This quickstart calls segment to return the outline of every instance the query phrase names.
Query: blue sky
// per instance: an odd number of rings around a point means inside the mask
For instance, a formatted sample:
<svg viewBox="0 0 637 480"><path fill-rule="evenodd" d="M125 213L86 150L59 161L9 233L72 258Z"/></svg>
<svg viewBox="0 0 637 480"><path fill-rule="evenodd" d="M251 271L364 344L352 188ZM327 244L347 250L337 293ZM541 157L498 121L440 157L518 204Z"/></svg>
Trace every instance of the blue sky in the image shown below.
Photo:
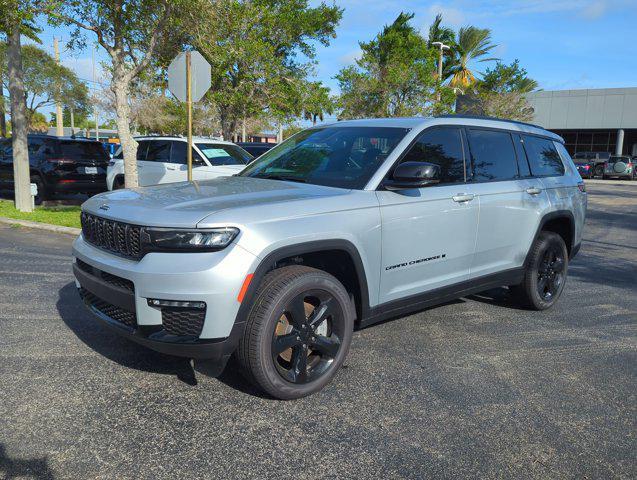
<svg viewBox="0 0 637 480"><path fill-rule="evenodd" d="M456 29L468 24L491 29L493 41L498 44L494 54L508 64L517 57L531 77L539 81L540 88L547 90L637 86L637 0L536 0L522 1L488 0L477 1L459 0L428 2L405 0L400 3L386 0L350 0L335 2L344 9L343 19L337 30L337 36L328 47L317 46L317 77L337 93L337 83L333 78L340 68L352 63L359 54L358 42L370 40L387 24L392 22L401 11L416 13L412 24L425 33L436 13L443 13L444 23ZM63 62L84 79L92 80L91 51L62 53ZM65 30L45 28L42 35L43 47L52 52L53 34L62 39L61 48L70 35ZM489 64L474 65L479 72ZM98 58L105 58L103 53L98 53Z"/></svg>

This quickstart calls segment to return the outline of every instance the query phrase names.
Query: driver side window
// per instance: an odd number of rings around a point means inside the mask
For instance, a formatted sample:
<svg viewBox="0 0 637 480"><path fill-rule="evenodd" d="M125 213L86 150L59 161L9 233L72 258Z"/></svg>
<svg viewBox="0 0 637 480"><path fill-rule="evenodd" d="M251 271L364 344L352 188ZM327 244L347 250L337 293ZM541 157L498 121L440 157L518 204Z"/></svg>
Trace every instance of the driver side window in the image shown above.
<svg viewBox="0 0 637 480"><path fill-rule="evenodd" d="M461 133L459 128L451 127L444 127L442 128L430 128L423 132L416 142L402 159L400 163L407 162L425 162L435 164L440 166L440 184L464 183L466 180L466 163L464 159L463 147Z"/></svg>

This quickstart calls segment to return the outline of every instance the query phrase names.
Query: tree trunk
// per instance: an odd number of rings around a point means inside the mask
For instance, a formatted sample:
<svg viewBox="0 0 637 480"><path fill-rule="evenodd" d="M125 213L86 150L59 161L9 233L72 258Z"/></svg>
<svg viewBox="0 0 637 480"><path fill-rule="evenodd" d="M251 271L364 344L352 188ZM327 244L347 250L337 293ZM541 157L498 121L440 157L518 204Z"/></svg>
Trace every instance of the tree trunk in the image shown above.
<svg viewBox="0 0 637 480"><path fill-rule="evenodd" d="M3 83L4 81L3 76L2 63L0 63L0 137L6 137L7 135L6 124L5 107L3 87Z"/></svg>
<svg viewBox="0 0 637 480"><path fill-rule="evenodd" d="M21 54L20 30L21 22L15 21L11 31L7 36L8 46L7 50L9 89L11 104L12 138L15 203L16 209L23 212L29 212L33 211L30 190L30 176L27 137L27 114Z"/></svg>
<svg viewBox="0 0 637 480"><path fill-rule="evenodd" d="M123 63L114 65L112 84L115 97L116 121L118 133L123 153L125 177L125 188L133 188L138 186L138 174L136 157L137 155L137 143L131 134L130 127L130 107L128 101L129 82L126 76L121 71L124 67Z"/></svg>

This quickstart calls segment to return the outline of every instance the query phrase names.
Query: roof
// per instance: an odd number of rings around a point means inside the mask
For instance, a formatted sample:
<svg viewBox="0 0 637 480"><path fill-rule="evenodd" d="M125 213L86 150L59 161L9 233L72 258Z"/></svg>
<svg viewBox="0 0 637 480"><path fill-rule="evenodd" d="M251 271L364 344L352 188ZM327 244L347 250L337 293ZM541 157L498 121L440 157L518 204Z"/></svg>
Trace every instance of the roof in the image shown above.
<svg viewBox="0 0 637 480"><path fill-rule="evenodd" d="M167 140L182 141L186 142L188 137L166 135L166 136L149 135L147 136L134 136L135 140ZM209 137L193 136L192 141L196 143L211 142L230 145L234 145L233 142L226 141L216 137Z"/></svg>
<svg viewBox="0 0 637 480"><path fill-rule="evenodd" d="M444 115L433 117L404 117L382 118L347 120L333 123L321 126L346 127L393 127L398 128L421 129L428 126L448 124L454 125L473 126L478 126L490 128L505 128L509 130L535 134L553 138L563 143L562 138L554 133L544 129L543 127L527 123L491 117L487 117L464 115Z"/></svg>

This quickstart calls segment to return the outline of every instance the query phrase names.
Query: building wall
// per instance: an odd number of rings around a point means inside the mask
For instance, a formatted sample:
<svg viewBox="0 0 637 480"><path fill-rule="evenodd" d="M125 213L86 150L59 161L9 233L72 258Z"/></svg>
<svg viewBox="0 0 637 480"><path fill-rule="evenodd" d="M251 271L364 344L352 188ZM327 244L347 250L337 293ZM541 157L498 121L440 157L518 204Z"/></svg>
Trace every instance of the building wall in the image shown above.
<svg viewBox="0 0 637 480"><path fill-rule="evenodd" d="M549 91L544 91L529 93L526 97L530 104L534 107L535 113L533 122L551 130L564 129L637 129L637 88L619 88L615 89L600 89Z"/></svg>

